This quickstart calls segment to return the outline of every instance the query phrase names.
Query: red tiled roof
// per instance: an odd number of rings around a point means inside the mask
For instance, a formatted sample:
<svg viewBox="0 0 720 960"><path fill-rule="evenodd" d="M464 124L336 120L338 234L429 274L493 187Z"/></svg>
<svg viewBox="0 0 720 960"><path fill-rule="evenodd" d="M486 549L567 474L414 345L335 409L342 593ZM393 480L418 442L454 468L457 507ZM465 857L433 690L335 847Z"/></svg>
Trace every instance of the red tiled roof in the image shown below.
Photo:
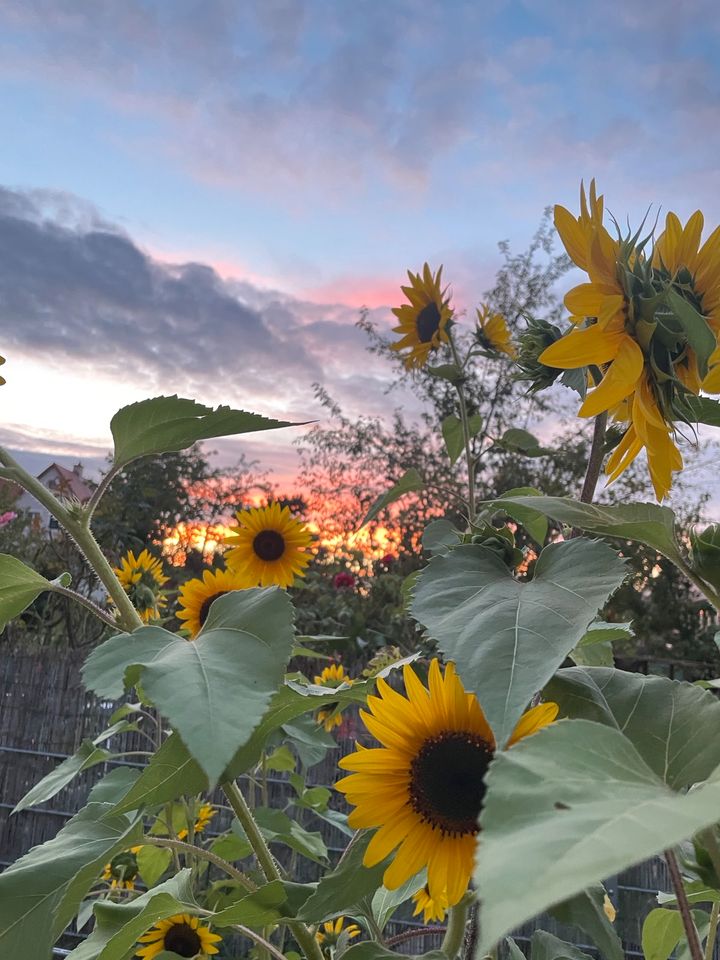
<svg viewBox="0 0 720 960"><path fill-rule="evenodd" d="M81 503L86 502L90 497L92 493L92 487L78 474L56 463L52 463L39 474L37 479L42 481L45 476L53 469L57 472L60 482L54 489L62 496L75 498Z"/></svg>

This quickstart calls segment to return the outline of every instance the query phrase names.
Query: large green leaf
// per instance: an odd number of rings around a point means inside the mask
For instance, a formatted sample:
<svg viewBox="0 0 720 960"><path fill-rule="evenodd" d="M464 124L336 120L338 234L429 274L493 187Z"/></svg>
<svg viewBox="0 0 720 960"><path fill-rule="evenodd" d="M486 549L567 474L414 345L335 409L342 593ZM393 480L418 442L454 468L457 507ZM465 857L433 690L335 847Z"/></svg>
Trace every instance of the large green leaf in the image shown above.
<svg viewBox="0 0 720 960"><path fill-rule="evenodd" d="M68 586L69 576L64 574L54 581L50 581L43 577L21 561L10 555L0 554L0 634L4 630L8 622L24 611L41 593L52 590L57 586Z"/></svg>
<svg viewBox="0 0 720 960"><path fill-rule="evenodd" d="M560 922L575 926L590 936L592 941L606 960L624 960L624 952L622 944L613 925L605 913L604 906L606 891L602 884L596 884L560 904L555 905L550 911L551 915Z"/></svg>
<svg viewBox="0 0 720 960"><path fill-rule="evenodd" d="M370 868L363 866L363 857L371 838L370 833L360 833L351 843L336 868L321 879L315 892L308 899L300 910L299 919L308 922L317 923L356 910L359 903L364 897L371 897L382 886L382 878L386 864L382 863Z"/></svg>
<svg viewBox="0 0 720 960"><path fill-rule="evenodd" d="M172 734L163 744L118 806L118 812L169 802L182 796L191 796L209 789L208 779L177 734ZM248 740L234 755L223 774L222 780L234 779L256 764L270 735L284 724L304 714L318 709L322 706L324 698L308 690L302 691L284 685L273 697L260 722ZM331 691L327 688L320 688L324 694L333 693L336 702L354 702L366 695L371 685L362 683L341 691Z"/></svg>
<svg viewBox="0 0 720 960"><path fill-rule="evenodd" d="M542 495L532 487L523 487L506 491L503 495L503 507L506 513L513 519L522 524L533 539L542 547L547 535L548 525L546 517L539 511L530 509L517 503L512 502L510 498L519 497L536 497Z"/></svg>
<svg viewBox="0 0 720 960"><path fill-rule="evenodd" d="M281 908L287 899L287 893L282 882L278 880L264 885L257 890L243 897L231 905L215 914L212 919L213 926L221 927L239 924L254 928L263 926L276 920L286 912Z"/></svg>
<svg viewBox="0 0 720 960"><path fill-rule="evenodd" d="M42 960L50 957L52 945L69 923L89 889L101 874L104 864L118 852L138 841L142 835L142 826L134 819L111 814L112 803L90 803L66 824L56 837L44 844L34 848L0 874L0 957L30 957Z"/></svg>
<svg viewBox="0 0 720 960"><path fill-rule="evenodd" d="M575 945L566 942L546 931L536 930L531 937L531 950L530 954L531 960L591 960L590 956Z"/></svg>
<svg viewBox="0 0 720 960"><path fill-rule="evenodd" d="M371 506L362 522L361 527L377 517L382 510L408 493L422 490L425 482L415 468L409 468L391 489L377 498Z"/></svg>
<svg viewBox="0 0 720 960"><path fill-rule="evenodd" d="M194 909L191 882L191 870L183 869L175 876L128 903L115 903L104 901L96 903L94 909L95 925L91 934L69 954L71 960L129 960L137 948L137 939L159 920Z"/></svg>
<svg viewBox="0 0 720 960"><path fill-rule="evenodd" d="M269 843L276 842L287 846L311 860L317 863L327 863L328 852L320 833L305 830L301 825L287 815L283 810L266 807L258 807L254 812L255 819L264 837Z"/></svg>
<svg viewBox="0 0 720 960"><path fill-rule="evenodd" d="M373 914L380 929L382 931L398 907L407 901L425 885L427 880L427 873L425 869L409 879L397 889L390 890L384 886L380 887L374 895L371 904Z"/></svg>
<svg viewBox="0 0 720 960"><path fill-rule="evenodd" d="M606 877L613 875L674 845L716 821L720 804L720 781L717 776L685 795L672 791L644 761L628 738L617 729L584 720L562 720L496 755L486 780L487 790L481 817L482 855L478 859L475 879L482 905L480 950L485 950L523 922Z"/></svg>
<svg viewBox="0 0 720 960"><path fill-rule="evenodd" d="M493 502L499 506L517 504L542 513L549 517L566 524L595 534L640 542L652 547L673 561L682 556L675 534L675 516L670 508L650 503L617 504L612 506L582 503L569 498L549 497L505 497Z"/></svg>
<svg viewBox="0 0 720 960"><path fill-rule="evenodd" d="M516 580L496 555L480 545L461 545L445 556L435 556L419 577L411 612L449 659L455 661L465 686L477 694L500 747L505 745L533 694L545 684L584 634L590 621L623 580L625 564L607 544L580 539L546 546L536 564L533 580L527 584Z"/></svg>
<svg viewBox="0 0 720 960"><path fill-rule="evenodd" d="M397 960L397 953L375 941L365 941L352 946L342 955L345 960ZM440 950L433 950L421 955L401 955L409 960L448 960L447 955Z"/></svg>
<svg viewBox="0 0 720 960"><path fill-rule="evenodd" d="M238 750L248 742L282 680L294 641L292 604L286 592L274 587L233 591L215 600L201 633L191 642L158 628L142 628L130 637L123 635L113 637L91 654L84 668L85 682L98 694L110 696L109 690L117 691L118 678L131 677L133 682L141 682L146 694L173 725L192 755L207 775L211 787L216 783Z"/></svg>
<svg viewBox="0 0 720 960"><path fill-rule="evenodd" d="M720 403L716 400L708 397L694 396L690 395L684 399L684 403L688 408L695 421L714 426L720 426Z"/></svg>
<svg viewBox="0 0 720 960"><path fill-rule="evenodd" d="M562 716L590 720L616 728L624 733L650 768L673 789L681 789L706 779L720 763L720 701L711 693L693 684L601 667L576 667L559 671L545 689L545 695L559 704Z"/></svg>
<svg viewBox="0 0 720 960"><path fill-rule="evenodd" d="M290 422L271 419L257 414L221 406L214 410L193 400L174 396L147 399L122 408L113 417L110 424L114 442L113 467L118 468L142 456L183 450L202 440L298 425Z"/></svg>
<svg viewBox="0 0 720 960"><path fill-rule="evenodd" d="M645 919L642 930L642 946L645 960L667 960L681 941L684 941L685 933L682 918L678 911L660 908L651 911ZM692 916L697 930L702 941L709 925L709 916L702 911L692 911Z"/></svg>

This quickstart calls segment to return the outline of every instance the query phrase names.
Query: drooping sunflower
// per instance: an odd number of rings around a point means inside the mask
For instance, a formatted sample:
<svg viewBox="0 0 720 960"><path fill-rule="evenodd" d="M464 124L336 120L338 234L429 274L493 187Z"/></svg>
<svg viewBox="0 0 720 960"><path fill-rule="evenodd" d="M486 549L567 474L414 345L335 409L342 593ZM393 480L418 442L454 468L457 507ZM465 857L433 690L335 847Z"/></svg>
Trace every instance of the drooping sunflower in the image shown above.
<svg viewBox="0 0 720 960"><path fill-rule="evenodd" d="M512 359L516 357L517 351L512 341L510 332L503 316L498 313L492 313L487 305L483 304L476 310L477 318L476 339L482 348L492 353L503 353Z"/></svg>
<svg viewBox="0 0 720 960"><path fill-rule="evenodd" d="M434 275L426 262L422 274L414 274L408 270L410 285L400 287L410 303L391 310L400 322L392 331L401 335L400 340L391 345L391 349L398 351L409 351L403 356L406 368L420 368L427 362L430 352L438 348L441 343L449 343L448 327L453 315L449 299L445 296L447 289L443 290L441 286L442 265Z"/></svg>
<svg viewBox="0 0 720 960"><path fill-rule="evenodd" d="M305 567L310 563L311 556L307 549L311 541L311 536L304 524L291 516L290 509L275 502L266 507L246 509L235 514L240 524L224 539L232 548L225 554L226 566L245 578L245 587L277 585L284 588L291 586L297 576L304 576Z"/></svg>
<svg viewBox="0 0 720 960"><path fill-rule="evenodd" d="M111 890L124 890L131 891L135 889L135 880L138 874L138 867L137 860L135 855L141 846L136 846L127 851L121 852L105 865L101 879L109 882Z"/></svg>
<svg viewBox="0 0 720 960"><path fill-rule="evenodd" d="M423 923L428 924L435 921L440 922L444 920L448 908L447 895L442 895L435 899L431 898L427 884L413 895L412 899L415 905L413 916L418 916L422 911L423 915Z"/></svg>
<svg viewBox="0 0 720 960"><path fill-rule="evenodd" d="M205 570L201 578L194 578L185 582L180 589L178 599L179 608L176 613L176 617L184 622L184 628L193 639L198 634L205 623L213 601L229 592L242 589L248 586L247 577L233 570Z"/></svg>
<svg viewBox="0 0 720 960"><path fill-rule="evenodd" d="M331 688L336 688L344 684L352 685L353 681L348 675L341 664L333 663L323 669L320 675L315 675L314 682L318 685ZM342 724L342 715L336 711L338 704L334 702L326 705L317 712L316 716L317 722L323 724L325 731L329 732L335 727Z"/></svg>
<svg viewBox="0 0 720 960"><path fill-rule="evenodd" d="M217 812L211 803L204 803L199 810L193 828L194 835L202 833L206 828L215 816ZM179 840L183 840L188 836L189 832L187 828L182 828L177 835Z"/></svg>
<svg viewBox="0 0 720 960"><path fill-rule="evenodd" d="M160 615L160 611L166 604L166 600L160 591L169 578L163 574L162 562L157 558L153 557L147 549L143 549L136 557L133 551L128 551L121 560L119 567L114 570L125 591L129 596L142 620L146 623Z"/></svg>
<svg viewBox="0 0 720 960"><path fill-rule="evenodd" d="M222 937L213 933L196 917L189 914L179 914L157 922L149 931L138 939L138 943L147 945L136 951L136 956L149 960L167 950L184 958L206 957L219 952L215 944L221 941Z"/></svg>
<svg viewBox="0 0 720 960"><path fill-rule="evenodd" d="M465 691L452 663L448 663L443 676L437 658L431 661L427 689L409 665L403 669L407 697L393 690L381 677L377 682L378 695L367 698L370 712L360 711L367 728L382 747L358 750L339 761L342 769L354 771L335 785L355 808L347 819L352 828L376 828L364 857L365 866L374 866L396 851L391 864L384 871L383 884L393 890L427 866L429 897L438 904L446 896L448 908L458 903L467 888L472 871L480 813L485 792L484 777L496 749L495 741L476 696ZM509 741L511 745L552 722L559 711L555 703L543 703L525 712Z"/></svg>
<svg viewBox="0 0 720 960"><path fill-rule="evenodd" d="M357 924L351 923L346 927L344 926L346 918L341 916L334 921L328 921L321 925L315 935L317 941L325 947L332 947L337 943L342 933L346 934L347 939L352 939L360 935L361 931Z"/></svg>
<svg viewBox="0 0 720 960"><path fill-rule="evenodd" d="M649 257L644 254L645 241L613 239L602 224L603 199L596 196L593 181L589 209L581 186L581 215L577 218L560 205L555 208L555 225L572 260L588 274L589 281L576 286L564 298L575 329L543 350L538 360L548 367L563 369L596 368L600 381L584 400L578 415L591 418L607 410L614 419L629 424L622 439L605 466L610 481L616 479L645 448L650 476L658 500L662 500L670 490L673 472L682 469L682 458L673 438L676 421L693 422L687 396L700 393L699 362L677 313L686 304L692 308L700 325L705 321L716 337L720 324L717 313L720 302L720 235L717 230L699 247L703 220L699 210L683 228L675 214L668 214L666 229ZM720 370L715 378L713 364L720 361L720 349L709 360L710 371L703 386L707 390L720 389Z"/></svg>

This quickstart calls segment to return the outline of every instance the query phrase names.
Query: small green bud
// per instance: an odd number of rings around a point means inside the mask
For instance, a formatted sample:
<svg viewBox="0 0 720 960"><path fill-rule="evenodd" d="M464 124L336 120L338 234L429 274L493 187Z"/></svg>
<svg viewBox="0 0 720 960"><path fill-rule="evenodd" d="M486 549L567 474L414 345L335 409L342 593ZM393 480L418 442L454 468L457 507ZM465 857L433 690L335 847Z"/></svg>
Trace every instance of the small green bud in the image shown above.
<svg viewBox="0 0 720 960"><path fill-rule="evenodd" d="M551 386L559 376L563 373L563 369L546 366L538 359L544 350L562 337L560 329L555 325L544 320L527 317L527 330L520 336L518 354L516 360L518 371L514 376L515 380L530 382L529 392L534 393Z"/></svg>

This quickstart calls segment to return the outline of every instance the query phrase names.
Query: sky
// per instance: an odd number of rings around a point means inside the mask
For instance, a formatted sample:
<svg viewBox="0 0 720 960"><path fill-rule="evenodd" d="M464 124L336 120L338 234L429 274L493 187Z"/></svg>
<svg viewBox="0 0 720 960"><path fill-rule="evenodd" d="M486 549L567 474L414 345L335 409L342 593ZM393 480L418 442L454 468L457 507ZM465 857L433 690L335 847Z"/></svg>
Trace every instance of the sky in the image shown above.
<svg viewBox="0 0 720 960"><path fill-rule="evenodd" d="M711 227L720 221L720 19L714 2L616 2L463 0L232 0L3 0L0 11L0 346L7 384L0 392L0 440L39 470L51 459L98 467L110 446L109 419L119 407L149 395L176 393L210 404L225 403L296 422L324 416L311 388L318 381L352 414L386 412L388 365L369 353L355 322L362 305L387 329L406 269L442 263L457 306L470 308L483 297L499 264L498 240L524 250L548 205L558 202L576 209L579 181L596 177L611 212L637 223L649 205L685 216L701 206ZM294 473L293 432L215 444L228 462L242 450L283 479ZM413 410L409 393L395 398Z"/></svg>

